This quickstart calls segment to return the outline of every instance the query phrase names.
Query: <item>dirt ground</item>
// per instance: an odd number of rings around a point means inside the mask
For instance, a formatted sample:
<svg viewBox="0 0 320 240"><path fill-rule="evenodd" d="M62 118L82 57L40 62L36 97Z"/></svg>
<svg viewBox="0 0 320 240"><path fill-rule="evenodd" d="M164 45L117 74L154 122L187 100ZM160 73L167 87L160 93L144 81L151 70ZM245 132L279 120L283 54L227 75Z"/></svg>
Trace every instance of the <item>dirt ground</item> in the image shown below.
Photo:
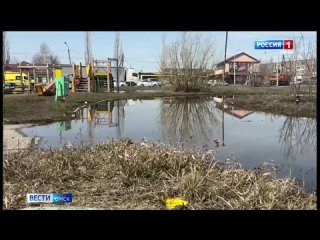
<svg viewBox="0 0 320 240"><path fill-rule="evenodd" d="M20 131L21 128L32 126L32 124L18 124L16 125L4 125L3 129L4 129L3 135L4 151L8 151L12 152L16 151L27 148L30 146L32 138L24 136Z"/></svg>

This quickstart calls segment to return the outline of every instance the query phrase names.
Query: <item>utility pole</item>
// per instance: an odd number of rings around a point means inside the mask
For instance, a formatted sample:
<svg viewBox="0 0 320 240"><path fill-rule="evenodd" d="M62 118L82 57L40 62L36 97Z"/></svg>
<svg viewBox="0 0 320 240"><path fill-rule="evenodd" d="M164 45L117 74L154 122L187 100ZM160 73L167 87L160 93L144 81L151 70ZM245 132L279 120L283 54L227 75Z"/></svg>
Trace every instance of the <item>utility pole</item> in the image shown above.
<svg viewBox="0 0 320 240"><path fill-rule="evenodd" d="M117 116L118 114L117 119L117 138L119 139L121 138L120 133L121 133L120 128L120 102L119 104L120 100L117 100Z"/></svg>
<svg viewBox="0 0 320 240"><path fill-rule="evenodd" d="M234 72L234 86L236 83L236 77L235 73L236 75L235 70L235 56L237 55L234 55L234 64L233 62L234 66L233 64Z"/></svg>
<svg viewBox="0 0 320 240"><path fill-rule="evenodd" d="M225 146L225 142L224 140L225 138L224 139L225 134L224 133L224 127L225 129L224 124L224 97L223 95L222 108L222 146Z"/></svg>
<svg viewBox="0 0 320 240"><path fill-rule="evenodd" d="M225 47L224 61L223 68L223 79L222 79L224 83L225 76L225 72L226 58L227 47L228 35L228 31L226 31L226 34Z"/></svg>
<svg viewBox="0 0 320 240"><path fill-rule="evenodd" d="M237 52L241 49L237 49L237 51L235 52L233 64L234 72L234 86L236 83L236 72L235 71L236 67L235 63L235 59Z"/></svg>
<svg viewBox="0 0 320 240"><path fill-rule="evenodd" d="M225 146L224 141L224 96L222 96L222 146ZM228 35L228 31L226 31L225 49L224 59L223 70L223 81L224 83L225 75L225 71L226 59L227 45Z"/></svg>
<svg viewBox="0 0 320 240"><path fill-rule="evenodd" d="M276 74L277 78L277 86L279 86L279 54L278 52L277 59L277 66L276 64L277 68L276 66L277 76Z"/></svg>

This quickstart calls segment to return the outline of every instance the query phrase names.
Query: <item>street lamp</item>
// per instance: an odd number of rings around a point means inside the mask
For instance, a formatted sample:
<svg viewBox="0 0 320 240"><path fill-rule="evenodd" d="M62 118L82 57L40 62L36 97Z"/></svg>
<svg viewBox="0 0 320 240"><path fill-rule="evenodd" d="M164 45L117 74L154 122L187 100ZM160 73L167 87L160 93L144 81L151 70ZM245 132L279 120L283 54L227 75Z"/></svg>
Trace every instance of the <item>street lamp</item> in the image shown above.
<svg viewBox="0 0 320 240"><path fill-rule="evenodd" d="M70 65L72 64L71 61L70 53L69 46L68 47L67 42L64 42L68 49L68 53Z"/></svg>
<svg viewBox="0 0 320 240"><path fill-rule="evenodd" d="M234 86L236 82L235 71L235 60L236 54L239 50L240 52L240 49L237 49L235 53L234 58L233 64L234 66L233 65L234 71Z"/></svg>

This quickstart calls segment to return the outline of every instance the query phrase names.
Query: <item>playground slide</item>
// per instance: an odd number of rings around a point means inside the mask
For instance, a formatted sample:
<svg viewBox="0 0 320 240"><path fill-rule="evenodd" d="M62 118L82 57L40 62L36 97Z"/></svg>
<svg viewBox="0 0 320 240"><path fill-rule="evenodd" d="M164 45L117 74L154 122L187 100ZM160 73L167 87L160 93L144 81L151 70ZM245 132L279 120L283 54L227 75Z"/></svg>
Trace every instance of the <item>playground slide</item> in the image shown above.
<svg viewBox="0 0 320 240"><path fill-rule="evenodd" d="M36 90L37 93L44 96L51 96L55 95L55 91L53 91L55 86L55 82L52 82L45 88L44 89L42 85L37 85L35 86Z"/></svg>
<svg viewBox="0 0 320 240"><path fill-rule="evenodd" d="M53 90L55 86L55 82L51 82L47 87L43 89L42 95L45 96L51 96L55 95L55 92Z"/></svg>

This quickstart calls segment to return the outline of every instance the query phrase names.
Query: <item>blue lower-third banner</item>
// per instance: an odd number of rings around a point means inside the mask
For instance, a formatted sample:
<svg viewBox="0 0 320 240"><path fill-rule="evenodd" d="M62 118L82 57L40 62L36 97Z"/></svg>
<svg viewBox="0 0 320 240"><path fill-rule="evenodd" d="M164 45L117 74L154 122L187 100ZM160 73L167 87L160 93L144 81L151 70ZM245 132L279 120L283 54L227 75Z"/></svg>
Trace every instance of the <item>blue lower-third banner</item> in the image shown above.
<svg viewBox="0 0 320 240"><path fill-rule="evenodd" d="M71 203L72 201L72 193L61 194L57 193L49 194L37 194L33 193L31 194L27 194L27 202L32 203Z"/></svg>

